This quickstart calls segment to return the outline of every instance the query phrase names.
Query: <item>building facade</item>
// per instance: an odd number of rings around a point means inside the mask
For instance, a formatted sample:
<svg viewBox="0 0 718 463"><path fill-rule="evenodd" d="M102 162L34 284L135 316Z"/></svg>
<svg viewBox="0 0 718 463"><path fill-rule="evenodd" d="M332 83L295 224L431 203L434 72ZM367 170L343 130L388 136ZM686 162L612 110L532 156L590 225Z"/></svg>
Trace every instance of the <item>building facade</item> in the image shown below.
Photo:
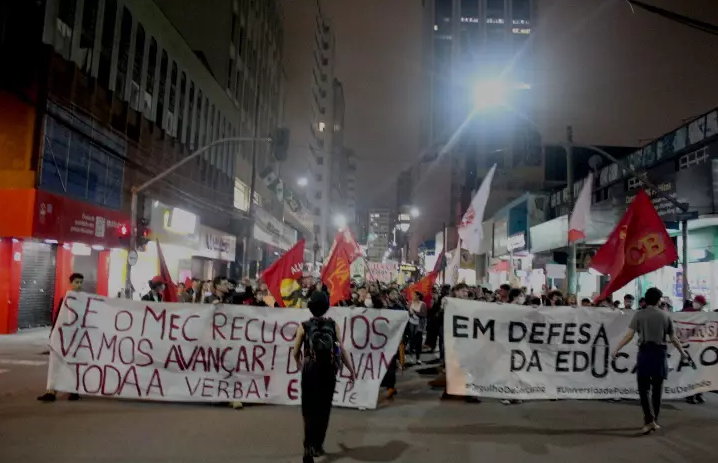
<svg viewBox="0 0 718 463"><path fill-rule="evenodd" d="M390 209L376 208L378 209L369 209L368 213L369 221L368 225L367 248L367 260L371 262L381 262L389 257L390 246L393 241L393 235L394 229L393 224L394 212Z"/></svg>
<svg viewBox="0 0 718 463"><path fill-rule="evenodd" d="M0 216L0 267L3 280L0 313L0 334L48 323L51 311L66 291L69 275L77 270L85 275L86 290L113 297L126 285L127 244L122 232L130 224L130 190L191 155L193 151L223 138L251 137L268 129L256 129L253 108L255 82L267 75L255 75L231 60L233 35L228 26L218 48L231 49L224 73L220 78L198 45L185 39L158 4L150 0L49 0L42 2L6 1L0 17L4 33L0 39L2 62L6 64L0 79L0 121L0 196L14 207L4 209ZM250 200L272 212L273 194L259 181L254 199L249 197L252 144L219 143L140 194L138 217L150 223L153 238L159 238L173 278L182 282L187 275L206 279L220 274L240 276L242 256L242 238L246 236L246 213ZM268 29L261 25L273 21L267 2L224 2L227 19L242 8L248 9L246 22L260 36ZM157 272L157 249L152 242L141 252L130 281L138 294L147 288L147 280ZM268 115L264 124L268 128L280 114L274 87L268 85L260 99ZM242 40L245 60L254 54L254 69L272 68L247 35ZM262 255L249 256L255 272L262 266ZM229 75L242 68L244 85L235 85L239 78L236 72L230 84ZM257 164L270 163L269 156L263 154ZM273 41L283 36L275 30Z"/></svg>

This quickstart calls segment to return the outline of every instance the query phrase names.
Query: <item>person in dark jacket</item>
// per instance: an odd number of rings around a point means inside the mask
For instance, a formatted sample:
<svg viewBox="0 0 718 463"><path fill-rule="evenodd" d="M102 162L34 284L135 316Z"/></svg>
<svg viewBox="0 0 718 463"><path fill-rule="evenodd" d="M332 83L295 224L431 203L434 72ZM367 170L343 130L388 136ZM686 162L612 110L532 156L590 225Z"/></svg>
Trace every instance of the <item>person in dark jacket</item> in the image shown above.
<svg viewBox="0 0 718 463"><path fill-rule="evenodd" d="M191 287L185 291L183 295L182 302L189 303L202 303L203 296L202 293L202 283L200 279L196 278L192 278L191 283Z"/></svg>
<svg viewBox="0 0 718 463"><path fill-rule="evenodd" d="M84 276L80 273L73 273L69 278L70 286L70 290L76 292L81 292L84 280ZM57 397L57 392L54 390L48 390L42 395L36 398L37 400L48 403L49 402L54 402ZM52 313L51 322L51 335L55 327L60 310L64 302L64 298L62 296L56 310ZM75 393L70 393L67 400L75 401L80 399L79 394Z"/></svg>
<svg viewBox="0 0 718 463"><path fill-rule="evenodd" d="M143 301L162 302L163 298L163 292L166 286L164 281L161 276L154 276L149 283L150 291L141 298Z"/></svg>

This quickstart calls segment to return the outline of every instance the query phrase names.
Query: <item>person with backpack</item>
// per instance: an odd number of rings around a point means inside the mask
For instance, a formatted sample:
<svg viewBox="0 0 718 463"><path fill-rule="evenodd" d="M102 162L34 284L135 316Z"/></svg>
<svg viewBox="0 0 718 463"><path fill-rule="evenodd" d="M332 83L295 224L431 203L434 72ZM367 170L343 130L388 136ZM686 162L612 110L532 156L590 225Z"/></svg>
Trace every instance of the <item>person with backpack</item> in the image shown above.
<svg viewBox="0 0 718 463"><path fill-rule="evenodd" d="M301 405L304 424L304 463L314 463L314 458L325 454L323 447L330 416L336 381L336 376L341 370L342 365L346 366L350 373L349 381L353 382L356 378L356 373L345 351L341 346L341 336L338 324L333 320L324 316L330 307L328 295L322 291L313 291L307 305L313 316L298 327L295 339L294 352L294 360L302 367L301 390Z"/></svg>

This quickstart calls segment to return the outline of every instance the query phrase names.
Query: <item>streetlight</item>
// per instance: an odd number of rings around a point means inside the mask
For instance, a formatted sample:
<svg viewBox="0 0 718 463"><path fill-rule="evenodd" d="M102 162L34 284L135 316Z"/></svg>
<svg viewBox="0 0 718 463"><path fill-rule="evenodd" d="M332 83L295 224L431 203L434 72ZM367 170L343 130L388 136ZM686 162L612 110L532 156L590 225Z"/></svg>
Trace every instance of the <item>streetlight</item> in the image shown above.
<svg viewBox="0 0 718 463"><path fill-rule="evenodd" d="M308 179L305 177L300 177L297 182L298 186L303 187L307 186L308 184Z"/></svg>
<svg viewBox="0 0 718 463"><path fill-rule="evenodd" d="M345 215L341 214L337 214L334 218L334 223L336 227L340 230L344 229L345 228L347 224L347 220Z"/></svg>
<svg viewBox="0 0 718 463"><path fill-rule="evenodd" d="M487 80L476 82L473 89L474 109L478 111L491 109L505 105L509 88L509 87L505 81L497 79L498 80Z"/></svg>
<svg viewBox="0 0 718 463"><path fill-rule="evenodd" d="M410 214L412 218L416 218L420 216L420 212L418 208L416 207L412 207L410 210Z"/></svg>

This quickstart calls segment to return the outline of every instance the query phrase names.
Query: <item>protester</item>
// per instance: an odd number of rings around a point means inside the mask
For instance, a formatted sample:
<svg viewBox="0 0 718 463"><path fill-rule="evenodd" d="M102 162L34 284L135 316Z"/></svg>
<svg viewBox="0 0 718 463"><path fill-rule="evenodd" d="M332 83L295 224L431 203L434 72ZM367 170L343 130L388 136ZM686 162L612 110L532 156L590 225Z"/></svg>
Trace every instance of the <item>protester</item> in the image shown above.
<svg viewBox="0 0 718 463"><path fill-rule="evenodd" d="M166 285L164 281L161 276L155 276L149 282L150 291L141 298L144 301L162 302L163 298L162 295Z"/></svg>
<svg viewBox="0 0 718 463"><path fill-rule="evenodd" d="M696 311L703 311L704 309L707 305L707 301L704 295L698 295L696 296L695 296L692 302L692 308Z"/></svg>
<svg viewBox="0 0 718 463"><path fill-rule="evenodd" d="M623 306L624 310L633 310L633 305L635 300L634 296L630 294L626 294L624 297L624 302Z"/></svg>
<svg viewBox="0 0 718 463"><path fill-rule="evenodd" d="M186 290L181 300L186 303L201 303L203 298L202 293L202 283L200 279L196 278L191 278L191 287Z"/></svg>
<svg viewBox="0 0 718 463"><path fill-rule="evenodd" d="M592 305L591 300L588 298L583 298L581 301L581 306L584 307L591 307Z"/></svg>
<svg viewBox="0 0 718 463"><path fill-rule="evenodd" d="M341 335L337 322L324 316L329 308L329 299L326 294L320 291L314 291L308 304L312 317L297 328L293 353L295 362L302 367L301 390L301 405L304 424L304 463L313 463L314 458L325 454L323 446L329 421L336 382L336 375L341 369L340 362L350 371L350 381L354 381L356 377L353 367L340 343Z"/></svg>
<svg viewBox="0 0 718 463"><path fill-rule="evenodd" d="M228 302L226 298L228 291L228 279L224 276L218 276L213 279L212 286L214 288L214 292L208 296L205 297L204 302L206 304L218 304Z"/></svg>
<svg viewBox="0 0 718 463"><path fill-rule="evenodd" d="M424 295L420 292L416 291L412 291L410 295L411 301L409 305L409 353L414 353L416 365L421 365L421 357L423 342L423 336L426 326L427 307L424 301Z"/></svg>
<svg viewBox="0 0 718 463"><path fill-rule="evenodd" d="M646 308L635 313L629 327L627 334L618 345L613 353L613 360L617 357L620 350L628 344L638 334L639 342L636 366L637 383L644 416L644 425L641 431L645 435L660 429L658 422L661 404L663 383L668 373L666 340L668 339L680 353L683 359L687 356L675 333L672 321L668 314L657 307L663 295L658 288L650 288L645 293ZM649 392L651 397L649 402Z"/></svg>
<svg viewBox="0 0 718 463"><path fill-rule="evenodd" d="M81 292L84 281L84 276L80 273L74 273L69 276L70 290L76 292ZM49 402L54 402L57 397L57 392L49 388L45 393L37 398L37 400L48 403ZM51 335L55 327L59 314L64 302L64 295L60 300L56 310L52 313L51 322ZM79 400L80 396L76 393L70 393L67 400L74 401Z"/></svg>

